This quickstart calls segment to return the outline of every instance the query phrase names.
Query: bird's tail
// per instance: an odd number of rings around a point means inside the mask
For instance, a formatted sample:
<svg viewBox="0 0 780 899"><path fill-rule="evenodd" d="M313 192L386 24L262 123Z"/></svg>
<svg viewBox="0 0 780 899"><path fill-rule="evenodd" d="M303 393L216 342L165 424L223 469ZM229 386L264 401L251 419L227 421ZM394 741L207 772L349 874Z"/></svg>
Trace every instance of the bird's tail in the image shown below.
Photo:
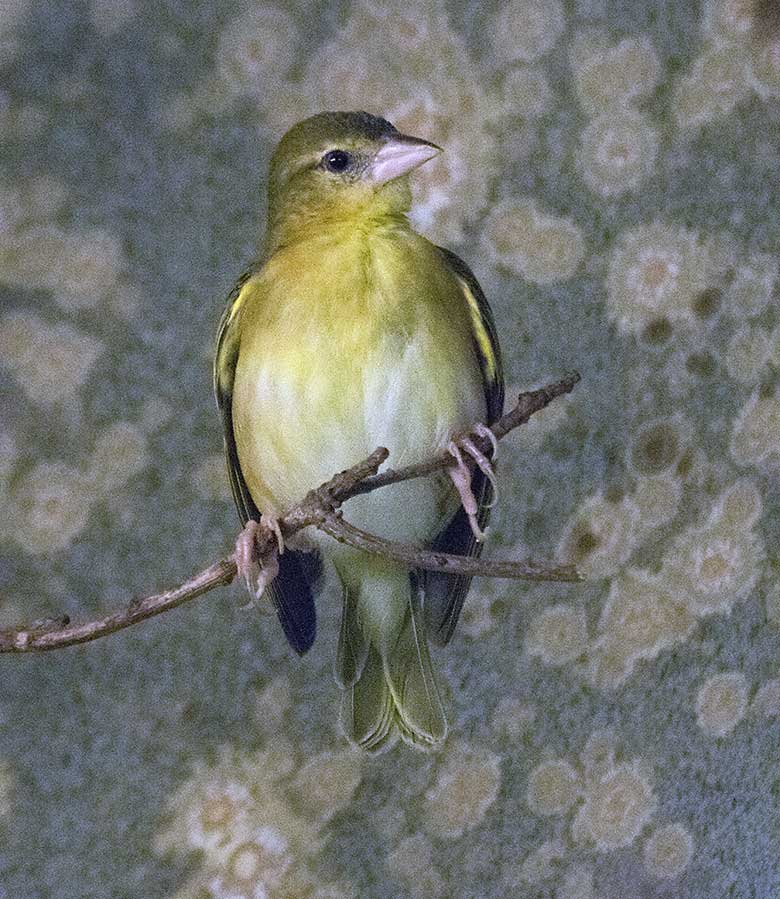
<svg viewBox="0 0 780 899"><path fill-rule="evenodd" d="M397 731L406 742L424 749L435 749L446 737L447 725L434 675L423 622L420 594L414 576L393 565L391 569L356 581L344 577L344 606L337 654L336 678L344 691L341 716L343 728L350 741L368 751L377 751L390 746Z"/></svg>

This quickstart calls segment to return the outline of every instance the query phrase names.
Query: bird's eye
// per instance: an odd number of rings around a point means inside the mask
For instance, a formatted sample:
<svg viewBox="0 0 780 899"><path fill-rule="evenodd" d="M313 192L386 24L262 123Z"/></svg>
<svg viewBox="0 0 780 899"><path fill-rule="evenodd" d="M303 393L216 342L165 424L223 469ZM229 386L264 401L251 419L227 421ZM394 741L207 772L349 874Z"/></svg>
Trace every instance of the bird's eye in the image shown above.
<svg viewBox="0 0 780 899"><path fill-rule="evenodd" d="M328 170L335 173L341 173L345 171L353 160L350 154L342 150L333 150L326 153L323 158L324 167Z"/></svg>

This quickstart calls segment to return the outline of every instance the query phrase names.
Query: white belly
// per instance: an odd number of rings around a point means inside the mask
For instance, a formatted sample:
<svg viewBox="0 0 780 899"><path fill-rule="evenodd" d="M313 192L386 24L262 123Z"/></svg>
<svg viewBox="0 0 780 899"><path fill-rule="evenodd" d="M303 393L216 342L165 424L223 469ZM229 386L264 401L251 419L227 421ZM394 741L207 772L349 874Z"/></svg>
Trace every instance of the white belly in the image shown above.
<svg viewBox="0 0 780 899"><path fill-rule="evenodd" d="M447 360L449 371L439 370L435 385L426 371L426 340L411 343L401 352L393 339L384 342L361 372L350 371L347 380L339 376L327 354L313 357L307 379L286 377L283 362L271 352L252 373L236 379L235 395L252 412L241 416L243 433L237 434L242 470L260 507L279 513L303 498L307 491L328 480L333 474L360 461L381 445L391 451L387 464L396 467L423 460L445 447L451 436L484 417L485 409L481 389L462 383L464 365L456 367L453 360ZM350 501L345 508L345 518L359 527L399 540L424 541L436 533L452 508L451 492L442 478L427 478L396 485ZM263 487L252 490L252 472L259 472Z"/></svg>

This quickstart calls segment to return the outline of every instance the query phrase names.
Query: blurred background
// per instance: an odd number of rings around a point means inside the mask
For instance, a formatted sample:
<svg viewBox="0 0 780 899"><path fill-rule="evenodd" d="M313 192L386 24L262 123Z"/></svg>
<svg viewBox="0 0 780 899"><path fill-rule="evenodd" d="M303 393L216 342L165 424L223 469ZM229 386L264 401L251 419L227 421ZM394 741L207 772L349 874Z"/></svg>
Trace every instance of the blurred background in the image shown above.
<svg viewBox="0 0 780 899"><path fill-rule="evenodd" d="M490 552L577 561L589 579L577 587L476 580L453 643L436 655L452 729L444 751L426 756L400 745L378 758L350 752L337 726L338 691L332 676L339 598L332 586L320 602L320 639L303 660L288 649L272 612L240 609L244 597L236 586L99 642L46 655L0 659L0 897L64 899L389 899L393 897L604 899L780 896L777 745L780 738L778 531L780 432L778 279L780 136L780 11L771 0L710 0L704 3L519 0L483 3L262 3L113 0L67 3L5 0L0 9L0 627L65 612L82 621L180 581L230 549L238 524L227 486L210 375L213 336L228 290L254 253L265 225L264 179L271 150L288 125L322 109L366 109L446 148L441 158L415 175L415 224L470 262L494 305L512 395L577 368L583 383L503 444Z"/></svg>

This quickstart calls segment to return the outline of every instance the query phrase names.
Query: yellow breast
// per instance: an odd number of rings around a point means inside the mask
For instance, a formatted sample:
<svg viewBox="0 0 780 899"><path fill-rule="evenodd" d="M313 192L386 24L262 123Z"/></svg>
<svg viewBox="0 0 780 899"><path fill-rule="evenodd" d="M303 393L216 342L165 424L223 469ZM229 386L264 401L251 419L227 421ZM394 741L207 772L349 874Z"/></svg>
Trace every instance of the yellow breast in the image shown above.
<svg viewBox="0 0 780 899"><path fill-rule="evenodd" d="M233 415L238 455L249 488L260 510L283 511L337 471L354 464L381 444L391 450L389 464L400 465L420 460L445 445L451 435L486 415L479 367L473 349L469 313L457 284L433 245L409 230L390 227L381 231L337 233L278 251L261 271L240 311L240 347L233 394ZM363 525L393 514L397 505L409 517L408 502L421 506L416 511L423 533L442 517L441 505L429 488L418 482L403 490L379 491L358 504Z"/></svg>

